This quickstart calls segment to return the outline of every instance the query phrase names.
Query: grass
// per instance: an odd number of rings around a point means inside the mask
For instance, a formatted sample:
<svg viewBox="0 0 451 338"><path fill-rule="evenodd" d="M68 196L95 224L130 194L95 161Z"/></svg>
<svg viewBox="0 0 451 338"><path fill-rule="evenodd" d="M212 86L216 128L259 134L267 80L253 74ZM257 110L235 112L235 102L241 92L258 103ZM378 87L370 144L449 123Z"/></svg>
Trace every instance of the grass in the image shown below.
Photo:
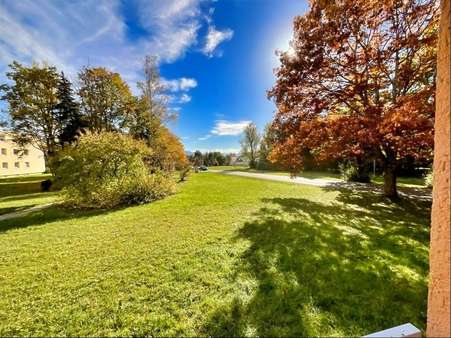
<svg viewBox="0 0 451 338"><path fill-rule="evenodd" d="M425 183L425 178L423 177L398 177L397 180L397 186L401 187L420 188L426 188ZM381 176L375 176L373 177L372 178L372 182L376 184L383 184L383 177Z"/></svg>
<svg viewBox="0 0 451 338"><path fill-rule="evenodd" d="M29 208L36 205L54 202L57 198L57 193L53 192L49 193L45 193L41 192L41 181L47 179L51 176L47 174L37 174L39 175L13 176L0 178L0 215L12 212L14 212Z"/></svg>
<svg viewBox="0 0 451 338"><path fill-rule="evenodd" d="M429 224L430 204L425 202L406 200L391 205L376 195L208 173L191 176L188 182L180 184L178 194L154 203L111 211L76 212L60 210L54 207L12 220L0 222L0 336L23 335L68 335L249 336L361 335L408 322L424 329L426 320Z"/></svg>
<svg viewBox="0 0 451 338"><path fill-rule="evenodd" d="M250 169L246 166L242 165L232 165L228 166L210 166L209 169L216 170L246 170Z"/></svg>

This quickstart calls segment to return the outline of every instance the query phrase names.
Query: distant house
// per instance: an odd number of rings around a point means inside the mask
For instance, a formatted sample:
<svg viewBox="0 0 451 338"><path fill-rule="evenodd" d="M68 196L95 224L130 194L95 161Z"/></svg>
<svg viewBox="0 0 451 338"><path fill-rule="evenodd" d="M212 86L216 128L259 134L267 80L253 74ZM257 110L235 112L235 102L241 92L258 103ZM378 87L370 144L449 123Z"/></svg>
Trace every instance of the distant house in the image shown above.
<svg viewBox="0 0 451 338"><path fill-rule="evenodd" d="M242 157L238 154L230 154L231 162L230 160L230 165L248 165L248 161L244 158Z"/></svg>
<svg viewBox="0 0 451 338"><path fill-rule="evenodd" d="M30 145L22 147L13 142L13 136L11 132L0 130L0 176L25 174L40 173L45 172L45 164L44 155L41 151Z"/></svg>

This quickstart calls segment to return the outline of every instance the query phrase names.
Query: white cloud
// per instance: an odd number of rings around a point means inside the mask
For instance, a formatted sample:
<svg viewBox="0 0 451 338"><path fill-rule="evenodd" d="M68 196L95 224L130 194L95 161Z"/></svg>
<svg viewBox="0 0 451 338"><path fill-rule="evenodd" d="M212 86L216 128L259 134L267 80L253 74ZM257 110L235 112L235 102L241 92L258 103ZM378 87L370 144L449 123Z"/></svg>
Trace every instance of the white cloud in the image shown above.
<svg viewBox="0 0 451 338"><path fill-rule="evenodd" d="M195 79L189 78L181 78L180 81L180 86L181 90L188 90L197 86L197 82Z"/></svg>
<svg viewBox="0 0 451 338"><path fill-rule="evenodd" d="M224 120L217 120L215 125L211 132L212 134L222 136L229 135L233 135L235 136L240 134L244 131L245 127L252 121L246 121L232 122Z"/></svg>
<svg viewBox="0 0 451 338"><path fill-rule="evenodd" d="M159 57L160 62L171 63L184 56L189 49L197 45L201 25L208 24L200 4L202 0L136 0L135 5L139 23L144 33L132 41L128 39L126 22L122 11L122 0L96 0L74 1L32 0L0 1L0 83L1 83L8 64L15 60L26 64L44 61L56 66L67 74L71 80L75 79L76 73L83 65L103 66L120 73L134 90L136 81L142 79L142 66L145 55L153 54ZM197 86L197 80L189 78L180 78L174 87L179 91L187 91Z"/></svg>
<svg viewBox="0 0 451 338"><path fill-rule="evenodd" d="M186 94L182 94L180 98L179 99L179 103L187 103L191 101L191 96L190 96Z"/></svg>
<svg viewBox="0 0 451 338"><path fill-rule="evenodd" d="M34 62L46 62L65 72L73 80L79 67L87 64L96 65L100 63L107 67L114 68L115 64L121 64L116 61L123 57L122 53L128 52L130 47L124 41L125 24L119 12L120 2L116 0L88 0L83 2L63 1L58 2L47 0L36 1L30 0L23 0L19 1L0 2L0 72L4 73L6 66L14 60L27 64ZM115 55L115 63L105 62L110 55ZM125 74L129 72L129 67L121 67Z"/></svg>
<svg viewBox="0 0 451 338"><path fill-rule="evenodd" d="M203 141L208 139L212 136L209 134L206 135L202 137L199 137L198 139L199 141Z"/></svg>
<svg viewBox="0 0 451 338"><path fill-rule="evenodd" d="M194 151L199 151L203 153L208 152L220 152L224 154L229 154L233 153L236 154L240 153L240 149L238 148L197 148L193 150L188 150L194 153Z"/></svg>
<svg viewBox="0 0 451 338"><path fill-rule="evenodd" d="M168 79L163 79L162 81L165 87L169 90L173 92L183 91L187 91L197 86L197 82L195 79L182 77L183 78L176 79L166 80Z"/></svg>
<svg viewBox="0 0 451 338"><path fill-rule="evenodd" d="M148 48L152 48L157 51L162 61L168 62L172 62L183 56L189 47L196 43L198 30L201 26L200 19L201 10L200 9L200 0L155 0L151 1L145 0L139 0L138 5L141 25L149 31L152 35L147 44Z"/></svg>
<svg viewBox="0 0 451 338"><path fill-rule="evenodd" d="M217 30L212 24L211 26L209 26L208 32L206 37L206 41L204 46L203 49L204 54L205 54L210 57L214 56L216 48L223 42L232 39L234 32L230 29L226 29L222 31L221 30Z"/></svg>

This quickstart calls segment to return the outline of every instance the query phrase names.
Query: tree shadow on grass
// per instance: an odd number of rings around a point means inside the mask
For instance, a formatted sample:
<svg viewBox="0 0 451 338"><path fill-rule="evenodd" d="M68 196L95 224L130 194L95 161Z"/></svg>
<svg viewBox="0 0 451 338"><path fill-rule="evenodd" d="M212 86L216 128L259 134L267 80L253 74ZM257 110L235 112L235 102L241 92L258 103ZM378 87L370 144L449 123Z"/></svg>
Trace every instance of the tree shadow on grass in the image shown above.
<svg viewBox="0 0 451 338"><path fill-rule="evenodd" d="M38 182L34 181L32 182L7 183L4 183L0 184L0 197L6 197L18 195L32 194L33 193L41 192L41 185L40 181Z"/></svg>
<svg viewBox="0 0 451 338"><path fill-rule="evenodd" d="M384 204L372 193L362 199L342 191L337 199L349 202L349 206L339 203L328 205L300 198L273 198L264 200L266 206L256 213L254 221L246 222L239 232L236 240L245 240L250 244L237 262L234 279L240 285L256 285L248 297L236 296L230 304L226 302L211 313L201 329L201 333L216 336L234 336L253 335L264 336L361 335L408 322L424 329L426 314L429 227L427 214L416 203L409 201L398 204Z"/></svg>
<svg viewBox="0 0 451 338"><path fill-rule="evenodd" d="M350 196L355 197L360 196L361 199L366 199L368 193L372 193L380 196L383 195L383 186L379 184L369 183L347 182L331 182L326 186L322 188L330 191L339 191L345 196ZM398 186L397 188L400 200L411 200L423 202L427 203L432 201L432 190L429 188L401 187Z"/></svg>
<svg viewBox="0 0 451 338"><path fill-rule="evenodd" d="M44 197L56 196L58 193L57 191L54 191L50 192L38 192L25 194L19 195L15 195L3 197L0 197L0 203L5 202L16 201L20 201L29 199L33 199L37 198Z"/></svg>

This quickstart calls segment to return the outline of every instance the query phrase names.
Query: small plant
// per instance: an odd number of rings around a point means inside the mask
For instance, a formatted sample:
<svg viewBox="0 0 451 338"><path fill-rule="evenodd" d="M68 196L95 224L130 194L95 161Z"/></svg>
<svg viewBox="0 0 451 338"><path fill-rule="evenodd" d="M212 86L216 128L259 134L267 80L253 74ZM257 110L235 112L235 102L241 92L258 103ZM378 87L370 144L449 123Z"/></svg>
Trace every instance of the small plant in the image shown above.
<svg viewBox="0 0 451 338"><path fill-rule="evenodd" d="M354 164L350 161L345 161L347 162L341 163L339 165L339 169L343 180L349 182L357 182L368 183L370 182L370 178L366 167L359 168L358 166Z"/></svg>

